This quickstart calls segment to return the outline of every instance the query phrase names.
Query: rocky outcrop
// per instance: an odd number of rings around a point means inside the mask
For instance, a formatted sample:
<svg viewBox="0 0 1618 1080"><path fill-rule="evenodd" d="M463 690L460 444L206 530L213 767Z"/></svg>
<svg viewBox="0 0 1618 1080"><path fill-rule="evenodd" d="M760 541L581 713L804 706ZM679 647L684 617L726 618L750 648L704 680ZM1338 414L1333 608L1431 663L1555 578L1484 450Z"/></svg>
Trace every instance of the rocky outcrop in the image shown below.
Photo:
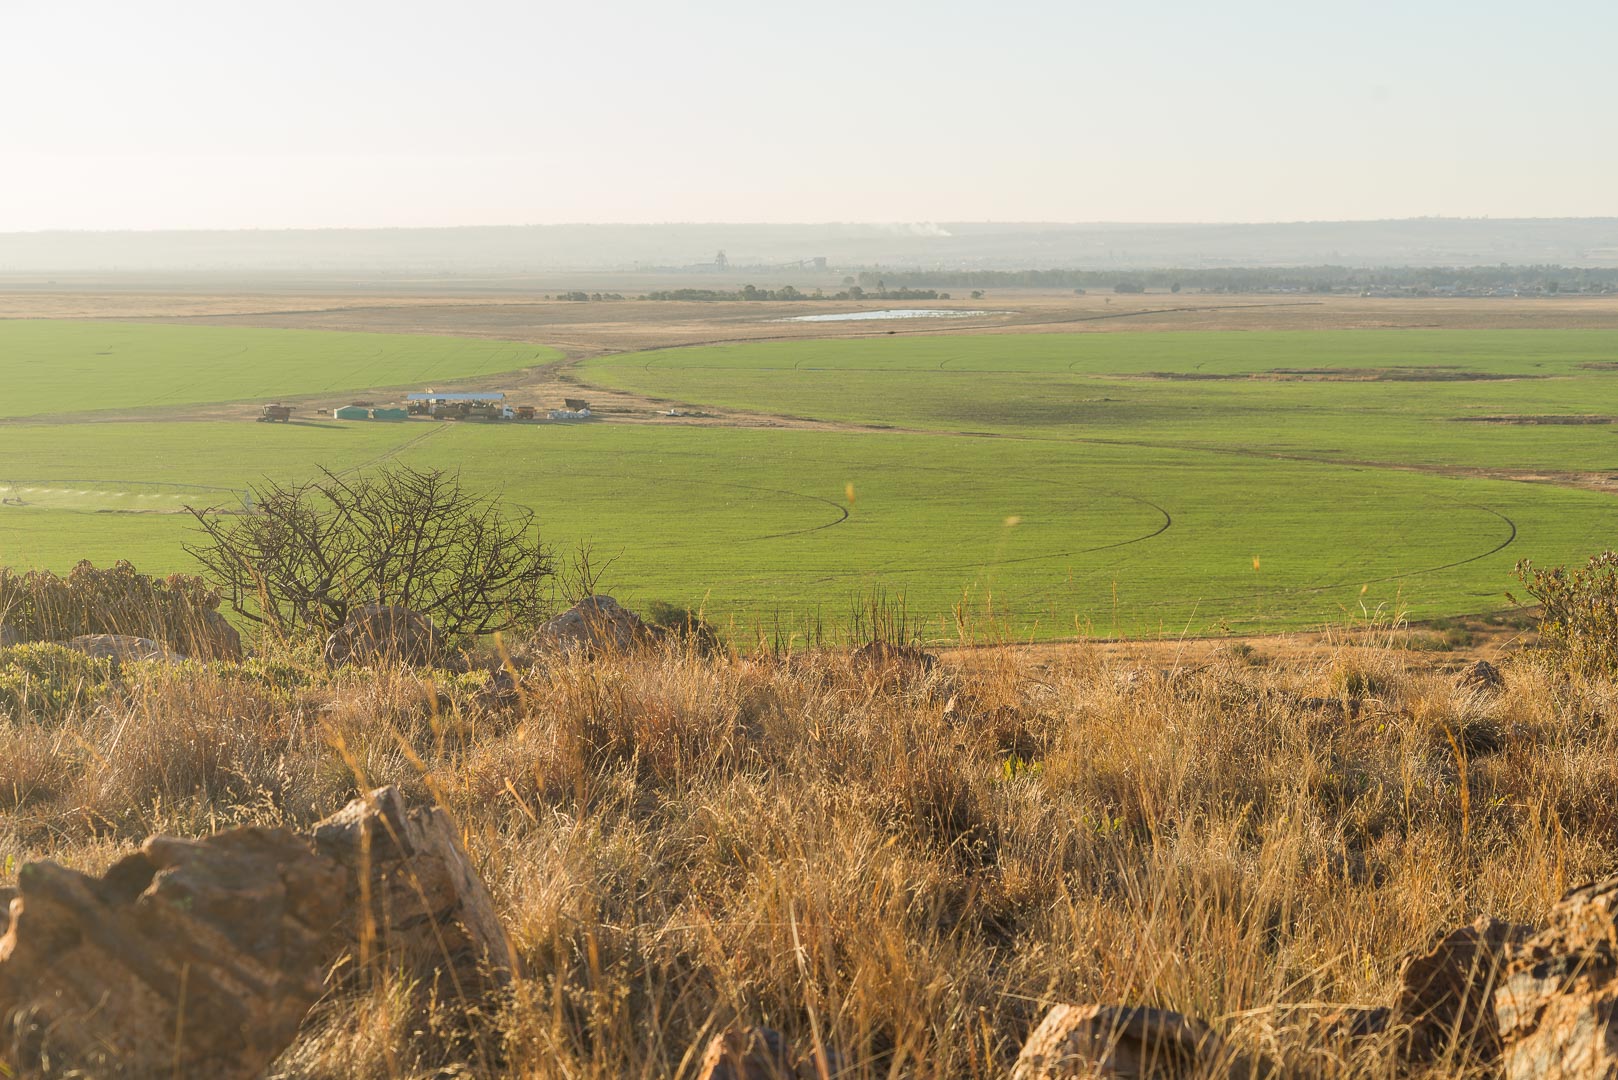
<svg viewBox="0 0 1618 1080"><path fill-rule="evenodd" d="M1067 1080L1071 1078L1173 1078L1236 1074L1220 1038L1206 1023L1169 1010L1111 1005L1057 1005L1053 1007L1027 1040L1012 1070L1012 1080Z"/></svg>
<svg viewBox="0 0 1618 1080"><path fill-rule="evenodd" d="M372 792L319 823L312 832L316 851L348 870L348 890L339 932L343 948L352 951L358 968L376 961L407 970L436 987L437 994L466 1001L510 980L516 957L496 913L492 898L471 862L447 813L437 806L407 810L399 790L389 786Z"/></svg>
<svg viewBox="0 0 1618 1080"><path fill-rule="evenodd" d="M28 1072L48 1063L52 1073L107 1077L198 1076L254 1078L291 1042L303 1017L321 993L331 931L340 914L348 881L343 868L315 854L306 840L288 831L245 828L194 841L155 837L97 879L46 861L23 866L0 950L0 1056Z"/></svg>
<svg viewBox="0 0 1618 1080"><path fill-rule="evenodd" d="M662 630L647 623L608 595L594 595L581 600L567 611L544 623L536 633L536 644L543 649L566 653L579 652L589 655L624 651L660 641L664 634Z"/></svg>
<svg viewBox="0 0 1618 1080"><path fill-rule="evenodd" d="M318 824L311 839L283 829L239 828L198 841L156 836L97 878L44 861L23 866L16 890L0 890L0 902L9 902L9 926L0 941L0 1076L15 1071L102 1077L257 1077L291 1043L330 972L404 971L440 1000L471 1002L511 977L516 962L487 890L475 871L446 813L435 807L407 810L397 789L384 787Z"/></svg>
<svg viewBox="0 0 1618 1080"><path fill-rule="evenodd" d="M1531 934L1532 929L1485 917L1447 934L1427 953L1407 958L1400 971L1400 988L1388 1022L1408 1030L1407 1056L1414 1061L1492 1061L1500 1054L1500 1034L1492 1004L1494 990L1508 950Z"/></svg>
<svg viewBox="0 0 1618 1080"><path fill-rule="evenodd" d="M76 636L62 645L98 659L109 659L117 663L128 661L159 660L170 662L183 662L187 657L159 641L130 635L98 634Z"/></svg>
<svg viewBox="0 0 1618 1080"><path fill-rule="evenodd" d="M1618 962L1618 877L1570 891L1552 910L1548 926L1508 952L1504 974L1493 998L1502 1045L1501 1074L1510 1080L1618 1077Z"/></svg>
<svg viewBox="0 0 1618 1080"><path fill-rule="evenodd" d="M434 667L443 661L444 645L442 636L429 617L403 606L372 603L356 607L349 611L342 626L328 638L323 653L326 664L336 667L346 663L366 665L395 663L418 667Z"/></svg>

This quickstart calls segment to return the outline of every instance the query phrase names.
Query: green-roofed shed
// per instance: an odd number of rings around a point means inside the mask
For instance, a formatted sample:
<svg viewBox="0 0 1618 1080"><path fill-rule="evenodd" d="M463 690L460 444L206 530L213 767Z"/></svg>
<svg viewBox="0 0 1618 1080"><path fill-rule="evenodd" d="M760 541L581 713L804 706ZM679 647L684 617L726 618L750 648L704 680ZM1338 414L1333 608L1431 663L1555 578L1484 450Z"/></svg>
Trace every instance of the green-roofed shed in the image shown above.
<svg viewBox="0 0 1618 1080"><path fill-rule="evenodd" d="M369 418L370 411L364 407L352 405L347 405L333 410L333 417L340 420L363 420Z"/></svg>
<svg viewBox="0 0 1618 1080"><path fill-rule="evenodd" d="M371 418L375 420L404 420L408 418L408 413L406 409L401 407L379 407L371 410Z"/></svg>

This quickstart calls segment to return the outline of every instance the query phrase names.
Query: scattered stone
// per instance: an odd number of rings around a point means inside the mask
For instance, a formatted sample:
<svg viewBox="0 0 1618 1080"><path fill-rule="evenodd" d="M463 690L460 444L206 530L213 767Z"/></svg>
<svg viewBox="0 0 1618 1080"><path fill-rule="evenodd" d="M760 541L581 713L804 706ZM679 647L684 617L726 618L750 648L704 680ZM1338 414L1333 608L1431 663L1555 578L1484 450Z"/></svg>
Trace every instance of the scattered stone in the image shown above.
<svg viewBox="0 0 1618 1080"><path fill-rule="evenodd" d="M129 635L98 634L76 636L62 645L98 659L109 659L117 663L132 661L159 660L176 663L185 662L186 656L155 640Z"/></svg>
<svg viewBox="0 0 1618 1080"><path fill-rule="evenodd" d="M543 648L565 653L578 650L588 655L624 651L660 641L665 632L645 622L634 613L618 604L610 595L596 595L584 598L568 610L543 624L537 634L537 643Z"/></svg>
<svg viewBox="0 0 1618 1080"><path fill-rule="evenodd" d="M896 645L885 641L875 641L854 649L850 658L852 666L858 670L866 670L888 676L895 676L905 679L920 679L935 669L939 661L935 655L913 646Z"/></svg>
<svg viewBox="0 0 1618 1080"><path fill-rule="evenodd" d="M371 603L351 609L341 627L328 638L324 651L325 662L333 667L348 663L367 665L382 663L397 663L418 667L432 667L443 661L443 638L430 618L403 606Z"/></svg>
<svg viewBox="0 0 1618 1080"><path fill-rule="evenodd" d="M47 861L24 865L10 909L9 929L0 940L0 1054L26 1073L46 1070L54 1075L219 1077L228 1080L256 1078L293 1039L306 1012L321 994L329 936L342 908L347 874L290 831L243 827L196 842L156 836L97 879Z"/></svg>
<svg viewBox="0 0 1618 1080"><path fill-rule="evenodd" d="M1481 691L1498 691L1504 687L1505 680L1499 669L1487 660L1479 659L1462 671L1457 679L1457 687L1464 690Z"/></svg>
<svg viewBox="0 0 1618 1080"><path fill-rule="evenodd" d="M1072 1078L1171 1078L1235 1074L1219 1036L1203 1022L1168 1010L1125 1006L1060 1004L1053 1007L1025 1043L1011 1074L1012 1080L1068 1080Z"/></svg>
<svg viewBox="0 0 1618 1080"><path fill-rule="evenodd" d="M1408 957L1401 967L1399 991L1392 1010L1391 1022L1409 1029L1407 1056L1416 1061L1429 1062L1444 1058L1453 1065L1462 1059L1487 1062L1499 1058L1501 1036L1492 1005L1492 997L1509 948L1527 938L1532 929L1483 916L1470 925L1448 933L1426 954Z"/></svg>
<svg viewBox="0 0 1618 1080"><path fill-rule="evenodd" d="M1547 927L1508 952L1504 975L1493 999L1502 1044L1501 1075L1510 1080L1618 1077L1618 924L1618 876L1572 890L1553 907Z"/></svg>
<svg viewBox="0 0 1618 1080"><path fill-rule="evenodd" d="M471 862L447 813L437 806L407 811L400 791L390 786L370 792L316 825L313 834L316 851L349 869L349 884L340 936L358 968L382 960L394 967L403 966L445 995L468 1001L508 982L516 966L515 953L496 914L491 895Z"/></svg>

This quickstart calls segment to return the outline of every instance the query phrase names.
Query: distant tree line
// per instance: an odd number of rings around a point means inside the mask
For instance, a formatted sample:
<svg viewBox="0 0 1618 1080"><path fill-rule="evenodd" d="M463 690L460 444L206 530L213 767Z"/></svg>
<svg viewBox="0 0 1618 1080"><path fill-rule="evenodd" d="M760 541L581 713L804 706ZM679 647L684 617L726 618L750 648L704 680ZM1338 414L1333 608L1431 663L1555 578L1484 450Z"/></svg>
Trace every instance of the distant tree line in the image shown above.
<svg viewBox="0 0 1618 1080"><path fill-rule="evenodd" d="M906 287L1099 289L1121 293L1188 288L1209 292L1254 292L1277 291L1326 293L1395 291L1412 294L1459 292L1480 293L1504 290L1532 293L1605 293L1618 291L1618 268L1585 268L1554 265L1502 265L1490 267L1402 267L1362 268L1338 266L1242 268L1162 268L1127 272L1071 269L1025 270L909 270L889 268L861 272L857 280L865 287L894 282Z"/></svg>
<svg viewBox="0 0 1618 1080"><path fill-rule="evenodd" d="M829 295L818 289L808 294L789 285L773 290L747 285L735 291L687 288L649 292L641 296L642 300L669 301L783 301L826 300L841 301L874 299L881 300L925 300L950 299L950 294L931 289L889 288L879 280L869 290L863 285L852 285L844 290Z"/></svg>

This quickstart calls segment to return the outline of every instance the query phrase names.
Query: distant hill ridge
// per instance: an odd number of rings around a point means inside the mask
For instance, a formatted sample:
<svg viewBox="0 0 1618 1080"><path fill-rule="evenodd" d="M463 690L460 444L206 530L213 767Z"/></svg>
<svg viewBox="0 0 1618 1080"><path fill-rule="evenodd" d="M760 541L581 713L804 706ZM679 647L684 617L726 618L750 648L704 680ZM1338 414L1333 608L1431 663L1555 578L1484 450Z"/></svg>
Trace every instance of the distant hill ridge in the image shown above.
<svg viewBox="0 0 1618 1080"><path fill-rule="evenodd" d="M428 228L193 231L54 231L0 234L0 273L171 272L450 274L585 270L704 269L724 250L730 268L815 266L818 258L829 268L1024 269L1034 268L1117 269L1276 266L1488 266L1501 264L1618 267L1618 218L1506 219L1419 218L1402 220L1244 224L1092 224L951 222L886 224L614 224Z"/></svg>

